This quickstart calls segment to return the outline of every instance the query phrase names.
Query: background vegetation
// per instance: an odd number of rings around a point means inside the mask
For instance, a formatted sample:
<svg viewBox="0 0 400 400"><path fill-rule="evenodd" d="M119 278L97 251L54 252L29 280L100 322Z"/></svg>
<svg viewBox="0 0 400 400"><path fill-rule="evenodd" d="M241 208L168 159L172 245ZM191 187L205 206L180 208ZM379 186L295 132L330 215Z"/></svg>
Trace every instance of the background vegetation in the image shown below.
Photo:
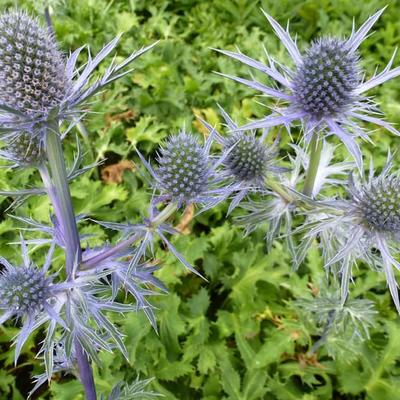
<svg viewBox="0 0 400 400"><path fill-rule="evenodd" d="M129 351L129 364L118 354L102 354L103 368L95 371L99 391L108 392L117 381L153 377L152 388L165 395L165 399L244 400L320 400L341 399L398 400L400 396L400 319L391 303L384 276L360 264L351 287L351 298L365 298L375 302L377 314L371 323L370 337L351 339L352 327L331 332L325 345L314 354L310 351L325 327L300 305L298 299L329 299L318 249L314 248L298 272L291 272L291 260L281 242L277 241L270 252L266 251L262 228L244 240L241 229L233 225L224 205L194 219L186 218L182 235L174 239L174 244L208 278L208 283L189 273L164 249L158 248L154 257L163 260L163 267L158 275L169 289L169 294L153 297L153 304L158 306L159 336L152 329L142 312L118 321ZM77 179L71 187L76 212L111 221L136 221L145 213L150 195L133 148L137 146L149 157L154 157L156 146L170 133L182 127L203 133L194 115L201 115L212 124L218 124L217 101L240 122L265 115L269 100L256 97L253 91L215 75L213 70L244 76L249 70L209 48L233 49L237 46L246 54L264 61L263 45L276 58L285 63L289 58L260 11L260 6L283 24L290 18L292 32L297 34L301 49L318 35L349 35L354 17L357 26L378 9L389 3L387 10L375 26L375 32L360 48L368 77L388 62L395 47L400 44L399 1L304 0L65 0L51 3L51 12L57 36L66 52L87 43L94 53L121 31L125 32L117 51L121 58L136 49L160 39L159 45L135 64L136 70L103 94L86 119L88 161L105 159L105 165ZM41 331L26 344L21 362L15 368L10 343L18 327L7 323L0 328L0 399L25 399L31 386L29 377L41 370L40 362L32 357L42 338ZM7 216L6 211L14 199L1 197L0 243L2 255L18 262L18 246L9 246L17 237L18 221ZM82 387L72 376L64 376L39 390L36 399L83 400ZM398 78L373 93L391 122L400 122L400 82ZM377 165L382 165L388 149L398 150L398 139L380 129L371 134L376 145L363 144L364 155L373 156ZM0 189L10 189L35 186L40 181L34 170L14 171L4 168L0 176ZM42 197L31 197L16 212L44 222L49 221L49 201ZM106 240L115 241L117 237L94 224L86 223L80 227L92 247ZM41 2L35 0L1 1L1 8L17 5L43 17ZM70 135L65 144L67 156L71 159L75 146L74 136ZM45 247L32 247L32 255L40 265ZM283 131L282 156L288 151L289 136ZM340 146L336 153L338 161L348 156ZM53 267L55 272L62 267L62 253ZM138 168L125 161L137 162Z"/></svg>

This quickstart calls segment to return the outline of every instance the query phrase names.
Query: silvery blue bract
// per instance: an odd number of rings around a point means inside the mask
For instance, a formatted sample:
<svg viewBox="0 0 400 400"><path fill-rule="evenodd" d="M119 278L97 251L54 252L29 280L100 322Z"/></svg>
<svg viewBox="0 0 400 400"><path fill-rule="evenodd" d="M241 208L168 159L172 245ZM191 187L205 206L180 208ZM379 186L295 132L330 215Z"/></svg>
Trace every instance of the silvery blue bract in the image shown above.
<svg viewBox="0 0 400 400"><path fill-rule="evenodd" d="M355 160L359 169L362 170L362 153L355 139L359 137L366 139L368 135L356 124L355 120L361 120L382 126L398 136L399 132L388 123L376 117L377 108L370 99L363 94L369 90L399 75L400 67L391 69L394 55L385 69L368 80L363 81L363 72L358 63L358 49L372 27L384 10L382 9L369 18L365 23L346 40L335 38L321 38L315 42L302 54L289 34L269 15L264 13L275 32L289 53L295 66L291 71L268 56L269 65L265 65L242 54L223 50L218 51L264 73L278 84L277 90L255 80L249 80L225 74L219 74L262 92L266 96L273 97L287 104L287 107L275 107L275 113L257 121L241 126L241 130L265 128L281 125L288 127L296 120L300 120L303 128L305 141L309 142L313 134L325 129L327 133L336 135L345 145Z"/></svg>

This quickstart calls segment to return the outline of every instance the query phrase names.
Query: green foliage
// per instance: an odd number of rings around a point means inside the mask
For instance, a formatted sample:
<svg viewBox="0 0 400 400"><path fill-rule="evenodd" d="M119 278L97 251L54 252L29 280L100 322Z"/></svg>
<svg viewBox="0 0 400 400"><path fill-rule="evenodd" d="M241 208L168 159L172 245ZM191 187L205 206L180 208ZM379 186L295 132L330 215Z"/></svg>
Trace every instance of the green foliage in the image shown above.
<svg viewBox="0 0 400 400"><path fill-rule="evenodd" d="M95 371L97 387L106 395L119 381L134 382L138 378L155 378L150 384L151 389L164 395L164 399L243 400L319 400L342 399L399 400L400 321L392 305L382 276L362 266L355 273L352 296L374 301L377 312L368 338L353 338L350 332L329 334L326 344L312 354L312 346L324 332L324 324L295 302L300 299L311 301L318 295L324 297L322 264L316 248L312 250L306 262L297 273L292 273L288 251L277 241L270 252L266 251L261 230L244 239L241 230L225 219L226 208L222 206L194 219L190 226L191 233L173 239L177 249L207 277L208 283L187 272L164 248L157 248L155 257L165 262L157 276L169 287L169 294L153 297L153 303L158 308L159 334L154 333L142 312L118 321L129 353L129 364L120 354L101 353L103 368ZM282 61L290 60L259 10L261 6L284 24L287 19L292 19L291 31L298 34L300 47L319 34L349 34L353 16L358 24L387 3L383 0L356 2L348 0L202 0L151 1L49 0L56 34L67 52L89 42L94 54L119 31L125 32L118 49L119 57L160 38L160 44L135 64L135 71L101 96L84 122L88 135L86 162L106 159L106 165L128 159L140 164L134 150L135 145L148 156L154 156L156 147L167 135L183 126L199 129L194 115L201 115L213 124L219 123L216 101L241 122L262 116L267 110L251 90L216 76L212 70L243 76L247 68L216 54L210 48L234 49L236 45L245 53L258 59L266 59L262 46ZM100 168L75 180L71 187L75 209L94 218L115 221L137 221L147 208L149 193L142 175L137 171L125 171L121 184L106 184L100 180ZM0 399L24 399L30 388L29 376L42 368L32 356L43 338L40 332L25 345L21 363L14 367L11 342L17 328L9 324L0 328ZM392 2L376 27L376 32L361 47L368 76L373 74L375 64L382 68L399 42L399 5ZM64 376L38 391L36 399L83 400L82 387L72 376ZM386 84L375 93L390 122L400 122L398 80ZM41 185L36 172L4 170L0 176L0 190ZM363 143L364 154L373 155L376 166L383 165L388 148L397 149L395 138L378 129L372 136L376 147ZM0 220L0 243L2 256L19 261L18 249L8 245L17 239L16 228L21 225L8 217ZM16 212L44 222L49 219L49 201L42 197L30 197ZM94 247L105 240L113 242L118 237L89 222L82 224L82 233L89 234L88 243ZM42 16L42 1L22 0L18 4ZM67 158L71 161L75 146L72 134L65 145ZM282 157L288 150L289 135L282 131ZM11 205L12 198L0 197L0 206L3 212ZM40 263L45 253L39 245L32 256ZM342 145L336 152L340 161L347 155ZM61 268L63 260L60 252L53 269ZM3 0L3 8L15 3L10 0ZM268 107L270 100L262 99Z"/></svg>

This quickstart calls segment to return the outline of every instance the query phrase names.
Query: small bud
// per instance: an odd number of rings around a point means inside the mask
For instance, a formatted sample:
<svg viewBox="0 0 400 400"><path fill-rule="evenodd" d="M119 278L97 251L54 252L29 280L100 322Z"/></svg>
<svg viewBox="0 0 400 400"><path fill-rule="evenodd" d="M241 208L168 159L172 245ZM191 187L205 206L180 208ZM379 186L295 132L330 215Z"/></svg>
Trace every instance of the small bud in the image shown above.
<svg viewBox="0 0 400 400"><path fill-rule="evenodd" d="M398 206L400 202L400 179L396 176L392 175L388 175L376 179L361 190L357 198L353 199L357 208L365 223L371 230L380 232L393 233L400 233L400 209Z"/></svg>
<svg viewBox="0 0 400 400"><path fill-rule="evenodd" d="M170 136L165 145L161 148L159 156L157 160L159 164L157 172L161 189L175 201L181 202L190 202L207 189L207 183L210 173L210 169L208 165L208 157L204 149L199 143L193 135L181 132L177 135Z"/></svg>
<svg viewBox="0 0 400 400"><path fill-rule="evenodd" d="M32 267L21 267L19 268L7 269L0 277L0 304L1 308L14 311L19 316L30 314L34 313L42 309L44 303L50 296L50 282L40 270Z"/></svg>
<svg viewBox="0 0 400 400"><path fill-rule="evenodd" d="M235 133L228 139L224 149L228 152L224 163L227 167L230 173L240 181L262 181L265 177L270 159L270 155L266 146L253 135L246 135L243 131Z"/></svg>
<svg viewBox="0 0 400 400"><path fill-rule="evenodd" d="M19 135L14 137L12 140L7 143L6 149L9 154L11 159L21 165L36 165L43 161L44 156L44 152L42 148L42 145L38 137L33 137L27 133L24 132Z"/></svg>

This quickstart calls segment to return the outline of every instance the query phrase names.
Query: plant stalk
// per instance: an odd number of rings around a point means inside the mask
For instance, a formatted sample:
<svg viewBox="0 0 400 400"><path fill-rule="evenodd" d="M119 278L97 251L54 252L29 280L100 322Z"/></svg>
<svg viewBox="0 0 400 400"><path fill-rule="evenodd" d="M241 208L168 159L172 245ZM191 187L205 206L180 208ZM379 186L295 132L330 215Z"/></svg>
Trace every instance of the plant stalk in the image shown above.
<svg viewBox="0 0 400 400"><path fill-rule="evenodd" d="M85 390L85 394L86 400L95 400L97 399L94 380L92 369L89 362L87 357L83 350L82 346L76 338L74 342L75 349L80 378Z"/></svg>
<svg viewBox="0 0 400 400"><path fill-rule="evenodd" d="M54 207L59 209L59 223L63 230L66 250L66 268L68 279L73 280L73 272L77 263L79 264L81 260L81 252L79 236L72 204L67 175L60 136L58 130L58 121L51 121L46 132L46 150L50 174L56 199L58 204Z"/></svg>
<svg viewBox="0 0 400 400"><path fill-rule="evenodd" d="M145 233L144 231L142 232L138 232L134 234L126 239L118 243L114 246L88 259L84 260L80 267L84 270L87 270L94 267L104 260L113 256L126 249L138 240L142 238ZM167 220L177 209L177 204L173 203L169 203L151 222L153 227L156 227Z"/></svg>
<svg viewBox="0 0 400 400"><path fill-rule="evenodd" d="M47 127L45 144L50 175L47 174L47 170L42 169L41 174L53 205L58 222L63 234L65 244L66 262L66 269L68 280L73 282L74 278L74 272L80 263L82 258L79 235L72 203L67 174L59 131L59 124L58 120L50 120ZM77 338L74 342L80 378L85 391L86 400L96 400L96 391L94 382L93 373L89 360Z"/></svg>
<svg viewBox="0 0 400 400"><path fill-rule="evenodd" d="M314 133L311 140L310 145L310 158L303 190L303 194L309 197L312 197L315 181L317 174L319 166L323 144L323 141L319 139L318 133Z"/></svg>

